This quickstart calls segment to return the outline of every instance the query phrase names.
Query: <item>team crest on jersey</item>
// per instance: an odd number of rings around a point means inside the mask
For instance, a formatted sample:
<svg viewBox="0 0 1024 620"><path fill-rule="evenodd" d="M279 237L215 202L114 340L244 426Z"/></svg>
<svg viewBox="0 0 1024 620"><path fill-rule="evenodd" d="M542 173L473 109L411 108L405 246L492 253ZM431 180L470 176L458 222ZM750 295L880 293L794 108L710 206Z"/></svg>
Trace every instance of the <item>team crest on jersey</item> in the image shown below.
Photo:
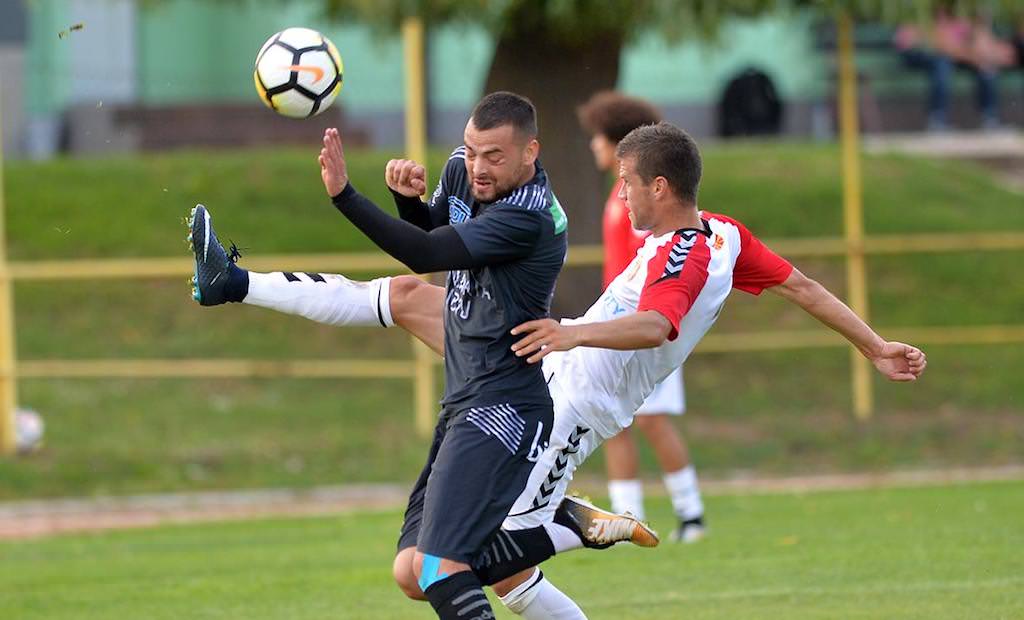
<svg viewBox="0 0 1024 620"><path fill-rule="evenodd" d="M471 213L470 207L463 201L459 198L454 196L449 196L448 200L449 208L449 222L453 225L462 223L470 219Z"/></svg>
<svg viewBox="0 0 1024 620"><path fill-rule="evenodd" d="M721 250L724 244L724 238L715 232L713 244L712 246L714 250Z"/></svg>

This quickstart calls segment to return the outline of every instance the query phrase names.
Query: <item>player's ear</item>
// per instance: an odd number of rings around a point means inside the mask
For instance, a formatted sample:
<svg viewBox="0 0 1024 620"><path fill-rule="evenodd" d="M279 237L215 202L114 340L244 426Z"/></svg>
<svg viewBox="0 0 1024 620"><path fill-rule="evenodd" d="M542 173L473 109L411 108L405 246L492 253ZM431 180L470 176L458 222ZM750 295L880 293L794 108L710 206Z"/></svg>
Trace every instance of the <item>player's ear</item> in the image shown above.
<svg viewBox="0 0 1024 620"><path fill-rule="evenodd" d="M662 176L656 176L653 182L653 191L656 197L660 198L666 196L668 189L668 183L666 178Z"/></svg>
<svg viewBox="0 0 1024 620"><path fill-rule="evenodd" d="M523 161L524 165L533 165L538 157L540 149L540 144L536 138L530 138L523 153Z"/></svg>

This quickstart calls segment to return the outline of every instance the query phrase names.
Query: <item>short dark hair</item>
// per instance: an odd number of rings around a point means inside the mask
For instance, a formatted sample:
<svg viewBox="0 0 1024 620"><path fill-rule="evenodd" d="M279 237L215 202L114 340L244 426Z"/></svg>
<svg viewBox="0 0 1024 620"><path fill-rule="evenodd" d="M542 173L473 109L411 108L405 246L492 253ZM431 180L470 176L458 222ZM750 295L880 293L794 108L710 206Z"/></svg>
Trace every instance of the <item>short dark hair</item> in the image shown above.
<svg viewBox="0 0 1024 620"><path fill-rule="evenodd" d="M472 122L477 129L486 130L506 125L512 125L515 130L521 134L532 138L537 136L538 132L535 107L529 99L515 93L504 91L497 91L483 97L474 108L471 117Z"/></svg>
<svg viewBox="0 0 1024 620"><path fill-rule="evenodd" d="M695 205L702 172L702 162L700 153L696 143L685 131L667 122L661 122L655 125L642 126L629 132L619 143L616 150L616 156L620 159L627 157L635 157L637 172L643 181L648 184L659 176L664 177L675 194L680 198Z"/></svg>
<svg viewBox="0 0 1024 620"><path fill-rule="evenodd" d="M649 102L614 91L607 90L595 93L588 101L577 108L577 116L583 129L592 135L603 135L614 143L618 143L632 130L642 126L656 124L662 119L657 108Z"/></svg>

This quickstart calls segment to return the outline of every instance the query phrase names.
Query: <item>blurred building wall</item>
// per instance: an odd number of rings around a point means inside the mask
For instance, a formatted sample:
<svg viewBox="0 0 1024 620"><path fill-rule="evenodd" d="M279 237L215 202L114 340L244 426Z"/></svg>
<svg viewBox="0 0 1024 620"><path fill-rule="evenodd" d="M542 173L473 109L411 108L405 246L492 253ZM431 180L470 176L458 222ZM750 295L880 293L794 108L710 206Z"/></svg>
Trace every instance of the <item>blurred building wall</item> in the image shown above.
<svg viewBox="0 0 1024 620"><path fill-rule="evenodd" d="M0 3L0 112L2 119L0 126L0 134L5 155L17 158L23 151L23 138L25 121L23 92L24 88L24 68L25 44L27 37L27 19L25 10L21 0Z"/></svg>
<svg viewBox="0 0 1024 620"><path fill-rule="evenodd" d="M27 120L21 124L31 153L44 156L60 148L90 151L160 146L138 135L138 123L161 123L157 110L167 109L166 122L181 122L180 108L192 111L205 106L215 126L217 117L230 118L240 106L258 107L250 73L255 53L269 34L290 26L303 25L321 30L337 44L345 60L344 88L338 105L323 115L328 122L340 122L372 144L398 146L403 140L403 88L401 40L360 25L324 21L317 2L165 0L156 4L133 0L32 0L29 6L28 50L24 98ZM793 135L825 135L830 131L831 51L820 49L813 18L802 13L725 23L715 42L686 40L670 44L657 35L640 35L622 54L620 89L656 102L669 118L701 137L715 132L715 106L729 79L750 66L767 73L786 105L783 132ZM467 113L480 95L494 47L492 36L477 26L448 26L434 29L429 36L428 53L432 140L443 145L459 139ZM924 78L913 73L889 71L888 89L901 91L910 111L923 106ZM80 21L85 28L59 40L57 33ZM288 126L268 115L266 123L278 125L275 136L286 135ZM893 65L898 59L886 50L881 54ZM961 75L961 92L969 90Z"/></svg>
<svg viewBox="0 0 1024 620"><path fill-rule="evenodd" d="M345 84L341 101L347 123L363 131L371 144L396 145L402 142L403 90L400 40L355 24L326 23L315 3L205 2L198 0L172 0L144 5L135 0L34 0L31 5L30 68L25 96L34 153L43 156L61 147L88 151L125 148L139 141L130 128L119 127L116 116L119 103L149 108L198 104L256 104L250 71L255 53L270 34L291 25L305 25L322 30L339 46L345 61ZM791 100L813 99L820 67L808 62L807 22L771 18L725 28L719 44L702 47L693 42L670 46L657 37L642 37L624 53L621 87L628 92L651 99L663 107L670 118L683 122L698 136L712 132L711 107L729 76L752 63L776 78L782 96ZM480 27L450 26L431 31L428 49L432 139L443 144L459 138L468 111L480 95L493 50L493 38ZM84 23L84 29L59 40L57 33L75 23Z"/></svg>

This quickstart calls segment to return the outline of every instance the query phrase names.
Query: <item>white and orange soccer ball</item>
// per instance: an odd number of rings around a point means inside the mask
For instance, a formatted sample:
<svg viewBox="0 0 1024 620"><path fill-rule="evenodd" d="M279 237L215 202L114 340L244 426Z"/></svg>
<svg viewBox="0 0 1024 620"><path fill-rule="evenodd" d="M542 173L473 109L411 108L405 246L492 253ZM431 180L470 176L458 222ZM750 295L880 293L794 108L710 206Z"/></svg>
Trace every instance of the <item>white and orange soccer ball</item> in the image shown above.
<svg viewBox="0 0 1024 620"><path fill-rule="evenodd" d="M319 114L331 105L342 88L343 76L343 62L335 45L319 32L307 28L293 27L274 34L264 44L256 57L254 79L257 91L262 101L269 107L282 115L294 118L305 118Z"/></svg>

